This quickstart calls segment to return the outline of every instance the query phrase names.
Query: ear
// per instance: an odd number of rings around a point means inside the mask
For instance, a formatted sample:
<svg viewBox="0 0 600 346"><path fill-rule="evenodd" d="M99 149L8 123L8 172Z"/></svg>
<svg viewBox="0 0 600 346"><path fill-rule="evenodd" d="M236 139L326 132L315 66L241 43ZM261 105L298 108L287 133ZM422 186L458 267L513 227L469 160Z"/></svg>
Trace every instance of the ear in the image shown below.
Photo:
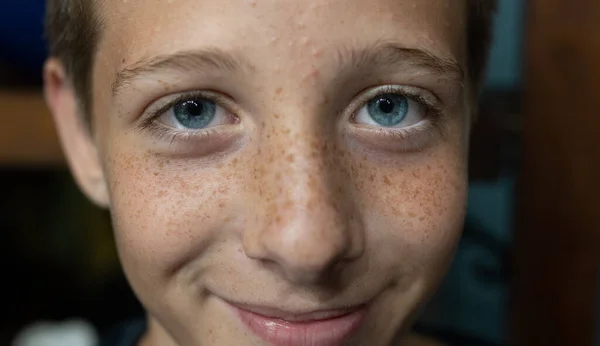
<svg viewBox="0 0 600 346"><path fill-rule="evenodd" d="M109 203L107 185L96 145L88 127L85 123L83 116L83 111L79 105L76 93L63 65L58 59L50 58L44 66L44 84L45 98L51 112L68 162L74 177L81 190L95 203L102 207L107 207Z"/></svg>

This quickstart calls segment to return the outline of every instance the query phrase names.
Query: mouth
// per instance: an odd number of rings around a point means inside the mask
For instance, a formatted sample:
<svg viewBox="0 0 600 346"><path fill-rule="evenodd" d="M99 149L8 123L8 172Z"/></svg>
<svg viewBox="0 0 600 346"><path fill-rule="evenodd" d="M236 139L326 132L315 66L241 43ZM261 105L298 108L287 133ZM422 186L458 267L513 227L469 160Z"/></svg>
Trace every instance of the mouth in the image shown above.
<svg viewBox="0 0 600 346"><path fill-rule="evenodd" d="M228 303L235 311L243 324L259 337L273 346L339 346L349 339L364 323L368 309L368 303L350 308L314 311L310 312L291 312L268 308Z"/></svg>

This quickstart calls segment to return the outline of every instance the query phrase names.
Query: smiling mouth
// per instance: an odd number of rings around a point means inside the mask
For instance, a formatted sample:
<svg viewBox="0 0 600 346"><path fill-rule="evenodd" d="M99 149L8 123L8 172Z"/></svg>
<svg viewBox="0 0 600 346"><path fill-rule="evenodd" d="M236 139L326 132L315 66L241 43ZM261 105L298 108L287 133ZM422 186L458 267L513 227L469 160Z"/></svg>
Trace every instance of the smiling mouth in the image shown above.
<svg viewBox="0 0 600 346"><path fill-rule="evenodd" d="M262 339L274 346L338 346L351 337L363 324L366 318L369 304L365 304L351 308L315 311L311 312L290 312L274 309L229 303L245 326Z"/></svg>

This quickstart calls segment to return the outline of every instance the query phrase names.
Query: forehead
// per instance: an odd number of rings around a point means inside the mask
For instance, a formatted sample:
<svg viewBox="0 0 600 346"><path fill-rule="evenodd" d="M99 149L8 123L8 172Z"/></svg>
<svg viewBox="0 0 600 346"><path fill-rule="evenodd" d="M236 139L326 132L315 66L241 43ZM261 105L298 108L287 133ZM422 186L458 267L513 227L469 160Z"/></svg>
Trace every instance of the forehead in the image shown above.
<svg viewBox="0 0 600 346"><path fill-rule="evenodd" d="M327 53L327 49L333 47L369 45L376 41L394 40L409 48L422 49L444 58L451 58L462 63L464 59L464 37L466 2L454 0L220 0L104 0L99 4L103 27L103 34L97 50L103 61L118 70L120 66L149 57L205 47L216 47L225 51L248 52L248 59L252 59L251 53L261 53L259 61L295 58L308 51Z"/></svg>

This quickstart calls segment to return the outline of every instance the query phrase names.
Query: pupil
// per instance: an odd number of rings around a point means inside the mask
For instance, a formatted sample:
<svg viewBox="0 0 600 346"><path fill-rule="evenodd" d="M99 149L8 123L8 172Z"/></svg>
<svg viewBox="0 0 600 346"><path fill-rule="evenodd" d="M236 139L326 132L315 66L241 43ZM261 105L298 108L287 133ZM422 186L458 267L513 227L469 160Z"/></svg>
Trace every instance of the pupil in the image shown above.
<svg viewBox="0 0 600 346"><path fill-rule="evenodd" d="M379 100L379 108L382 112L386 113L390 113L394 110L395 106L394 102L387 98L383 98Z"/></svg>
<svg viewBox="0 0 600 346"><path fill-rule="evenodd" d="M202 115L203 111L203 107L202 103L193 101L189 101L186 105L186 109L188 113L192 116L197 116Z"/></svg>

